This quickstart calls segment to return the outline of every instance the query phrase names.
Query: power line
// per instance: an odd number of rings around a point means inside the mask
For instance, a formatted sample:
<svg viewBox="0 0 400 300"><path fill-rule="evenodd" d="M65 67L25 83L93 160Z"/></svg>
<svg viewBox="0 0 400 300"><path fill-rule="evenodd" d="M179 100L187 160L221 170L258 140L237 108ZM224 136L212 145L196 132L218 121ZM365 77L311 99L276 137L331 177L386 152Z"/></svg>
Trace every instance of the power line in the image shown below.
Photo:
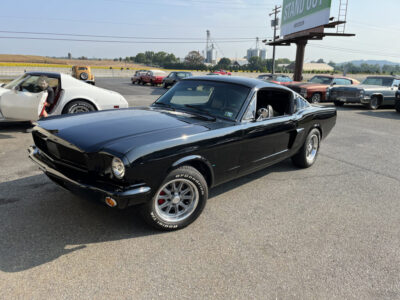
<svg viewBox="0 0 400 300"><path fill-rule="evenodd" d="M145 39L154 40L183 40L187 41L196 40L207 41L203 38L198 38L176 37L148 37L139 36L141 37L133 36L125 36L103 35L80 34L68 33L43 32L20 31L14 31L0 30L0 33L20 34L41 35L65 36L82 37L108 38L131 39L140 39L147 40ZM234 37L227 38L216 38L215 40L221 41L228 40L254 40L254 38Z"/></svg>
<svg viewBox="0 0 400 300"><path fill-rule="evenodd" d="M62 18L36 17L7 16L0 15L0 19L20 19L27 20L44 21L69 22L67 23L76 22L82 23L89 24L87 23L98 24L105 24L120 25L133 26L138 27L136 26L144 27L149 26L160 27L160 23L139 23L119 22L99 20L81 19ZM181 27L188 28L204 28L204 25L193 25L185 24L184 26L180 25L174 25L168 24L168 28L183 28ZM265 26L241 26L224 26L224 28L265 28Z"/></svg>
<svg viewBox="0 0 400 300"><path fill-rule="evenodd" d="M360 54L377 56L386 57L397 58L400 56L397 54L391 53L385 53L380 51L378 52L365 50L355 49L343 48L328 46L318 45L314 45L310 44L309 46L322 49L334 51L343 52L354 54Z"/></svg>
<svg viewBox="0 0 400 300"><path fill-rule="evenodd" d="M105 40L83 39L76 39L60 38L38 37L15 36L0 36L0 39L4 39L25 40L39 40L62 41L84 42L103 43L109 43L132 44L203 44L203 41L137 41L115 40ZM228 41L221 41L218 43L248 43L248 41L238 40L232 40Z"/></svg>

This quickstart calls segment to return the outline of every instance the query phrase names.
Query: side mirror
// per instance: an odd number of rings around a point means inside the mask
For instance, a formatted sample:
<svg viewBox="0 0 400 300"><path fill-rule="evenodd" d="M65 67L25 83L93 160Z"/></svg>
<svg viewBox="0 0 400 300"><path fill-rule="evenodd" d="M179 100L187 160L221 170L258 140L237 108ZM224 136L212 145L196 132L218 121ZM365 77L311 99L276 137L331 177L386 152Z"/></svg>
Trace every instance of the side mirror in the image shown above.
<svg viewBox="0 0 400 300"><path fill-rule="evenodd" d="M6 85L5 83L0 83L0 87L2 87Z"/></svg>
<svg viewBox="0 0 400 300"><path fill-rule="evenodd" d="M334 82L330 85L332 86L337 85L337 84L338 83Z"/></svg>
<svg viewBox="0 0 400 300"><path fill-rule="evenodd" d="M16 86L14 86L12 90L16 92L19 91L20 91L20 86L18 85Z"/></svg>

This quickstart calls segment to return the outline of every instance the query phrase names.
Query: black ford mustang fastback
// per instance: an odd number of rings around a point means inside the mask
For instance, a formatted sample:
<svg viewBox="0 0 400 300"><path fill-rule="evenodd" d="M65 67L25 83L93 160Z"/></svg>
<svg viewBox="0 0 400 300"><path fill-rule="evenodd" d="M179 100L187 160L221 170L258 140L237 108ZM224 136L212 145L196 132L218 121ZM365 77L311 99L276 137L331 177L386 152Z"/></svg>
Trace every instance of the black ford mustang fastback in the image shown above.
<svg viewBox="0 0 400 300"><path fill-rule="evenodd" d="M321 140L329 134L336 122L336 112L334 108L312 106L298 94L282 86L247 78L222 77L193 77L180 82L149 107L105 111L55 117L39 121L32 134L36 146L29 147L29 156L54 182L74 192L89 192L111 207L123 208L140 204L144 219L156 228L170 230L182 228L193 222L200 214L205 206L210 188L246 174L256 171L291 157L295 165L305 168L313 165L317 157Z"/></svg>

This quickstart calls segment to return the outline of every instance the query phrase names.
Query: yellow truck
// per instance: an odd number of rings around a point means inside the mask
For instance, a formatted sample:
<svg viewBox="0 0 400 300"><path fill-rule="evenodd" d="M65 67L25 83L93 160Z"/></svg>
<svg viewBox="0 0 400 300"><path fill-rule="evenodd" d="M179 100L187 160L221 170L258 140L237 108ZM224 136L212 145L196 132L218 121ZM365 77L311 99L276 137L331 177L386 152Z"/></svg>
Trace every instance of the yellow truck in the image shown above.
<svg viewBox="0 0 400 300"><path fill-rule="evenodd" d="M92 72L90 67L88 66L73 66L72 69L72 76L77 79L84 81L90 84L95 85L95 77Z"/></svg>

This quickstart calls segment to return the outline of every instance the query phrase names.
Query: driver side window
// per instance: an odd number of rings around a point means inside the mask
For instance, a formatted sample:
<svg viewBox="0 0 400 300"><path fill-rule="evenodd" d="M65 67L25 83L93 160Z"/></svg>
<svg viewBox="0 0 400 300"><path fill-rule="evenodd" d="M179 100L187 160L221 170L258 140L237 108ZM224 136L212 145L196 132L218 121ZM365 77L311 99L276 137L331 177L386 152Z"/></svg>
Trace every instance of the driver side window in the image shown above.
<svg viewBox="0 0 400 300"><path fill-rule="evenodd" d="M39 76L29 76L20 86L20 91L27 91L33 93L38 93L42 91L40 87L39 87L37 83L39 78Z"/></svg>

